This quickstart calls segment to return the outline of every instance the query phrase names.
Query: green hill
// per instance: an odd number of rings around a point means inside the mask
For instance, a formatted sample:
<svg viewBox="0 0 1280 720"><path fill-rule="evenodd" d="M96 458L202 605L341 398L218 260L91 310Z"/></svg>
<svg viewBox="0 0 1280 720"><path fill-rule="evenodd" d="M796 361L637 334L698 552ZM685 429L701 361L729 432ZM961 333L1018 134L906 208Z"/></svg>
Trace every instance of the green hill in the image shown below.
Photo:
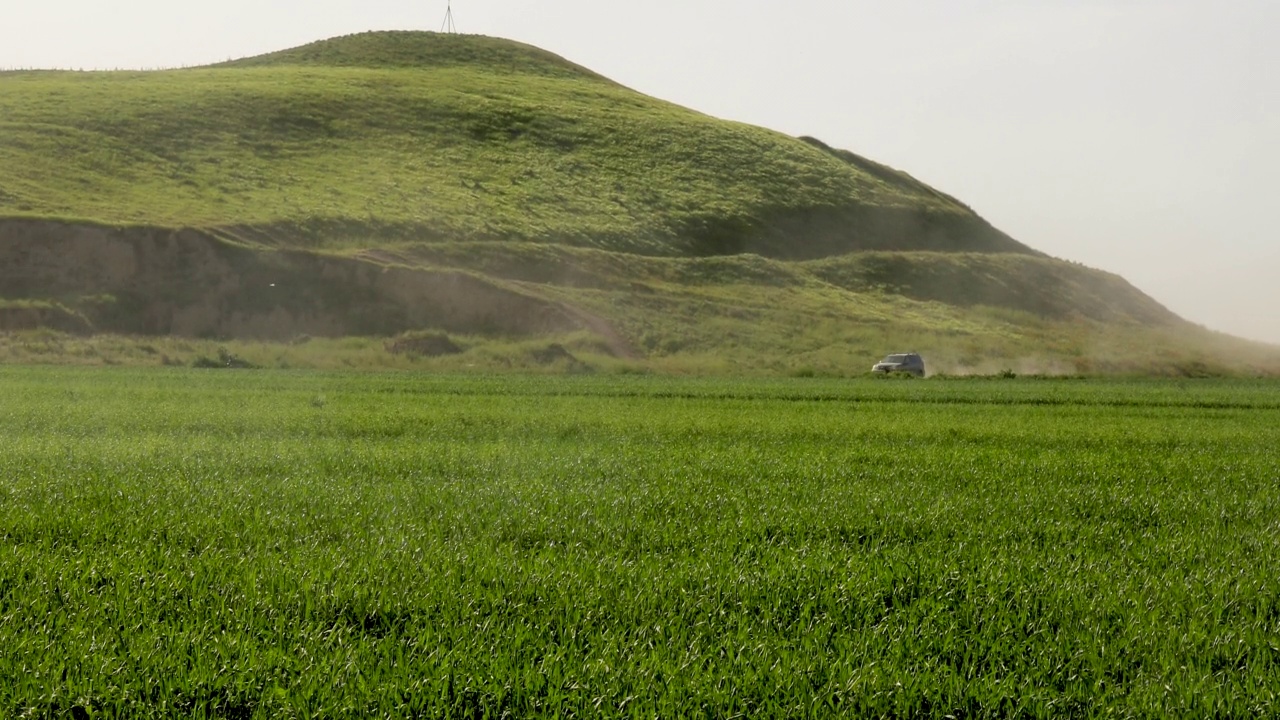
<svg viewBox="0 0 1280 720"><path fill-rule="evenodd" d="M956 331L986 339L997 359L1036 351L1043 323L1088 323L1093 335L1128 326L1160 334L1174 355L1188 326L1118 278L1045 257L989 225L962 203L904 173L823 143L710 117L637 93L555 55L511 40L391 31L356 35L208 67L154 72L0 72L0 322L10 329L52 325L106 332L230 339L389 334L427 329L505 340L579 332L608 342L579 348L660 366L662 358L683 357L689 368L787 370L809 351L831 355L817 365L839 367L841 353L882 354L890 343L935 344L941 356ZM859 328L866 347L825 326L825 319Z"/></svg>
<svg viewBox="0 0 1280 720"><path fill-rule="evenodd" d="M813 257L866 248L1029 250L985 224L962 205L896 172L764 129L721 121L632 92L555 56L507 40L422 33L375 33L333 40L214 67L149 73L10 73L0 76L0 214L69 217L104 223L225 230L248 226L273 246L364 247L426 238L553 242L657 255L717 254L746 251L781 257Z"/></svg>

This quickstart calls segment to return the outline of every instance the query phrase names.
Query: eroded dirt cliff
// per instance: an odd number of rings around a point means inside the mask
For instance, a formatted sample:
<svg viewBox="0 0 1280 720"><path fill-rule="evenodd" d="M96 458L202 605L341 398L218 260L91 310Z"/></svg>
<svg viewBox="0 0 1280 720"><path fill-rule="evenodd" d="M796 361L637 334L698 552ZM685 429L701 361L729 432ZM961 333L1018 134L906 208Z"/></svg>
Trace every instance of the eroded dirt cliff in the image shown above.
<svg viewBox="0 0 1280 720"><path fill-rule="evenodd" d="M436 271L382 264L367 258L352 258L295 251L275 251L233 245L196 230L101 226L33 220L0 220L0 299L11 301L49 301L75 310L86 318L94 331L209 337L291 338L303 334L324 336L390 334L417 328L516 335L563 331L582 327L582 321L559 305L464 272ZM28 312L0 313L0 324L12 322L26 328L38 316Z"/></svg>

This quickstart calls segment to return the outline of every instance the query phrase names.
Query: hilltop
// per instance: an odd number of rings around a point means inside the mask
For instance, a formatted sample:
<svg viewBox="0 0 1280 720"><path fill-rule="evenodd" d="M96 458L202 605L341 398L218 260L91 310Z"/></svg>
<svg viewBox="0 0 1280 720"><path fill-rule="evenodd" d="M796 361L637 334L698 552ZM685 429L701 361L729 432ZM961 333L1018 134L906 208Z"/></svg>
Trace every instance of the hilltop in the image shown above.
<svg viewBox="0 0 1280 720"><path fill-rule="evenodd" d="M211 67L315 66L324 67L403 68L474 67L504 73L594 80L609 83L608 79L550 52L515 41L484 36L397 31L382 31L332 38L285 50L216 64Z"/></svg>
<svg viewBox="0 0 1280 720"><path fill-rule="evenodd" d="M152 72L0 72L0 322L8 327L53 326L67 331L264 339L441 331L496 341L572 336L580 354L592 352L641 363L682 356L694 368L787 370L808 353L824 368L903 342L956 354L956 366L1038 353L1044 338L1067 337L1150 336L1176 363L1199 362L1214 342L1117 277L1044 256L993 227L960 201L892 168L821 142L711 117L640 94L547 51L502 39L414 32L358 34L206 67ZM1079 344L1046 353L1065 367L1095 366L1098 358ZM956 351L959 335L992 350Z"/></svg>

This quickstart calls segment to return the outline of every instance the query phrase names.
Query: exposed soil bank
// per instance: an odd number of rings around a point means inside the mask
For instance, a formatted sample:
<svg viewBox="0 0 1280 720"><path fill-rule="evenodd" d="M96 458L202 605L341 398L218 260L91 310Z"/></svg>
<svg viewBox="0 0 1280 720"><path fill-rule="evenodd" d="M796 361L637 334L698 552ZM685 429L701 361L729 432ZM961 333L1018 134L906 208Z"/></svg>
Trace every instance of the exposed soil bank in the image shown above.
<svg viewBox="0 0 1280 720"><path fill-rule="evenodd" d="M123 228L34 220L0 220L0 299L56 301L80 311L96 331L198 337L286 339L302 334L325 336L392 334L411 329L432 328L454 332L525 335L582 328L582 321L554 303L500 286L464 272L432 271L383 265L365 260L293 251L266 251L230 245L195 229ZM14 312L0 315L0 329L18 329L31 323L34 315Z"/></svg>

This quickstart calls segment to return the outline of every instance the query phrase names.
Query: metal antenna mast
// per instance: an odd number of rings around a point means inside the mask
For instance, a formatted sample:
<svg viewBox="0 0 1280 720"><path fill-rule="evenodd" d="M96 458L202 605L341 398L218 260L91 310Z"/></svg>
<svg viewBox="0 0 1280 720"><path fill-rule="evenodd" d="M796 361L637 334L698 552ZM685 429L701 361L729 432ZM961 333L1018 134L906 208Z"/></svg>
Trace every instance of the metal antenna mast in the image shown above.
<svg viewBox="0 0 1280 720"><path fill-rule="evenodd" d="M444 22L442 25L441 32L445 32L453 34L456 33L456 29L451 9L451 1L447 3L447 10Z"/></svg>

